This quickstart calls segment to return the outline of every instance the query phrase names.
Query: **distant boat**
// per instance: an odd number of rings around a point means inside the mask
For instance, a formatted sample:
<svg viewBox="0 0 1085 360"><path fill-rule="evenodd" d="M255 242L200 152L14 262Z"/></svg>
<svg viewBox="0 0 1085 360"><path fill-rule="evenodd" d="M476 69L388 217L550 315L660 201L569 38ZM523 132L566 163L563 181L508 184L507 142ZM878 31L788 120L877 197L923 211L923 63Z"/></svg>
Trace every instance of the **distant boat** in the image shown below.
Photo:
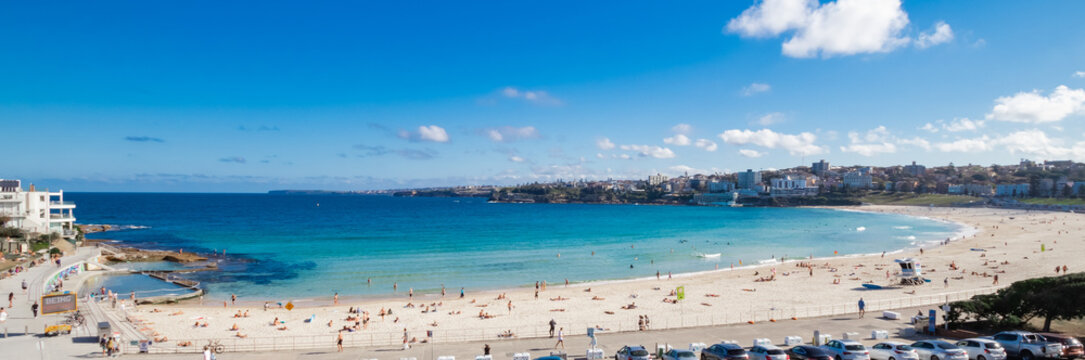
<svg viewBox="0 0 1085 360"><path fill-rule="evenodd" d="M717 258L721 257L721 253L715 253L711 254L701 253L702 254L698 254L697 257L706 258Z"/></svg>

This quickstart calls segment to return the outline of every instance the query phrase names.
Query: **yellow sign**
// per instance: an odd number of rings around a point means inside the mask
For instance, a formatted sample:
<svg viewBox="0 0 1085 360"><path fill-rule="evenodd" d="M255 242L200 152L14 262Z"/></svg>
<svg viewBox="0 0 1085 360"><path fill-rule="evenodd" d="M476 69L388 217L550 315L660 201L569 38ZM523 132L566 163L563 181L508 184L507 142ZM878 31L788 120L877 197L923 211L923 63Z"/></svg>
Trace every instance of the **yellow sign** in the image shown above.
<svg viewBox="0 0 1085 360"><path fill-rule="evenodd" d="M685 295L684 286L680 286L676 288L677 300L683 300L685 299Z"/></svg>
<svg viewBox="0 0 1085 360"><path fill-rule="evenodd" d="M293 306L292 302L288 302L285 306L285 307L288 311L293 309L294 308L294 304Z"/></svg>

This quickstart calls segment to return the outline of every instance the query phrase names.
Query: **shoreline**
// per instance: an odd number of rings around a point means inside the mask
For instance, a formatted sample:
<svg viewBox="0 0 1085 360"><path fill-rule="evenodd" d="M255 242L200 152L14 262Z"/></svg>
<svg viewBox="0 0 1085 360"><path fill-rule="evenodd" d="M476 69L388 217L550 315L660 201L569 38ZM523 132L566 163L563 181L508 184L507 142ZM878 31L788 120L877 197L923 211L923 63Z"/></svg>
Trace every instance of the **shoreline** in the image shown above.
<svg viewBox="0 0 1085 360"><path fill-rule="evenodd" d="M496 334L510 329L522 337L546 336L545 323L554 318L571 335L582 334L584 327L605 326L621 331L636 330L637 316L649 315L663 328L730 324L740 322L815 316L826 311L842 313L856 312L854 302L864 296L871 309L897 307L917 302L930 303L943 295L956 297L989 292L1014 281L1053 274L1046 264L1067 264L1075 271L1085 268L1085 261L1075 256L1085 250L1085 245L1069 234L1085 230L1085 218L1075 214L996 209L942 208L933 210L913 207L866 206L850 208L879 213L942 218L973 227L977 232L949 242L946 246L929 247L921 256L917 250L901 249L886 259L879 254L859 254L748 265L739 268L677 274L670 279L642 278L549 285L535 300L530 286L469 292L463 300L452 290L450 296L422 294L410 300L404 292L378 299L341 296L337 306L326 296L302 296L295 311L274 308L264 313L260 300L244 301L234 305L212 301L204 305L192 304L141 306L130 315L154 323L148 330L175 338L157 346L174 349L176 339L235 338L235 332L226 329L236 323L243 334L261 338L309 336L336 336L337 329L355 323L344 320L347 308L357 306L368 311L372 320L366 329L344 334L347 338L375 336L394 345L406 328L413 334L437 328L442 336L437 342L480 340L500 341ZM892 258L918 257L932 283L916 286L901 286L893 273L899 270ZM683 285L687 298L679 306L668 292ZM282 331L267 324L274 316L290 327ZM247 310L256 313L250 318L231 318L234 313ZM379 309L392 309L396 314L383 319L377 316ZM881 290L866 290L863 282L887 286ZM782 273L765 282L757 281L769 275L769 268ZM192 327L193 319L211 323L210 327ZM1001 275L1002 285L992 284L992 275ZM623 309L634 302L636 310ZM508 301L515 307L506 311Z"/></svg>
<svg viewBox="0 0 1085 360"><path fill-rule="evenodd" d="M814 257L801 257L754 259L738 266L705 270L671 273L670 278L679 279L736 271L751 270L800 262L829 261L839 259L855 259L872 256L881 256L883 253L856 253ZM806 209L817 209L905 217L957 226L956 231L948 238L951 242L976 234L981 230L962 222L908 214L889 214L861 209L866 205L859 206L796 206L791 208ZM292 302L297 306L332 301L333 295L296 298L279 297L273 300L267 297L237 296L237 304L262 305L264 301L279 302ZM405 299L407 291L376 294L339 294L341 302L351 301L356 302L389 301ZM568 287L584 287L631 283L652 280L652 275L627 278L620 278L570 281ZM907 246L885 250L884 255L896 254L936 246L944 246L945 240L930 239L922 241L914 240ZM126 251L154 253L152 252L178 253L174 250L164 250L146 249L119 240L105 239L90 240L106 243ZM532 284L527 283L472 290L472 294L494 295L506 292L530 288ZM227 300L228 296L220 298L212 296L208 304L198 304L199 300L188 299L178 303L184 305L217 308L212 302ZM415 290L415 295L424 298L441 295L436 289ZM210 259L220 255L216 253L191 252L186 253ZM180 264L187 263L163 259L159 261ZM132 229L150 228L139 226L128 226ZM456 293L455 289L450 286L448 293ZM628 205L632 206L637 204L602 204L606 205ZM663 206L668 204L646 204ZM153 261L131 261L135 262L155 262Z"/></svg>

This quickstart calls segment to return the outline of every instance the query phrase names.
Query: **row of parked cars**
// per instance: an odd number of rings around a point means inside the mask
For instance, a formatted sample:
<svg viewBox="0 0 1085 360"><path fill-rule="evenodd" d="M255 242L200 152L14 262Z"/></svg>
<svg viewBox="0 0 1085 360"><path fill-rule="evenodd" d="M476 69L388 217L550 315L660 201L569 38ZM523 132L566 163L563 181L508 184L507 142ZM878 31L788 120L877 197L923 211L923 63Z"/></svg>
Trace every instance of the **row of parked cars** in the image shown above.
<svg viewBox="0 0 1085 360"><path fill-rule="evenodd" d="M1027 360L1033 360L1037 358L1062 359L1082 358L1085 353L1081 342L1075 338L1056 334L1038 334L1020 331L1006 331L987 337L970 338L952 342L941 340L922 340L909 344L892 341L883 341L869 347L855 340L831 340L822 346L800 345L786 349L771 345L762 345L746 348L734 343L719 343L701 350L699 356L692 350L672 349L663 354L663 360L1006 360L1011 357ZM626 346L616 352L614 360L650 360L650 353L643 346Z"/></svg>

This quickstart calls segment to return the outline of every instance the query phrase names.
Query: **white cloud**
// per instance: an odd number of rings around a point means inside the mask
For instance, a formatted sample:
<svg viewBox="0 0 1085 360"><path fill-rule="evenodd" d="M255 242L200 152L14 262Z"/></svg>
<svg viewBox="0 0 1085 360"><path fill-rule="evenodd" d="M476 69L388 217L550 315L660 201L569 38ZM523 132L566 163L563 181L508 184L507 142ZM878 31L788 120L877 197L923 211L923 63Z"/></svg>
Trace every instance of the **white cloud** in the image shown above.
<svg viewBox="0 0 1085 360"><path fill-rule="evenodd" d="M601 153L597 153L596 156L597 158L601 159L605 159L606 157L605 155Z"/></svg>
<svg viewBox="0 0 1085 360"><path fill-rule="evenodd" d="M543 105L562 105L562 101L550 95L548 92L540 90L523 90L509 86L511 87L506 87L500 91L501 95L507 98L519 99L536 104Z"/></svg>
<svg viewBox="0 0 1085 360"><path fill-rule="evenodd" d="M818 56L825 57L866 53L889 52L906 44L911 40L900 33L909 25L908 15L903 11L899 0L838 0L821 4L816 0L764 0L747 9L739 16L728 23L727 30L747 37L774 37L789 31L794 33L782 45L782 54L792 57L806 58Z"/></svg>
<svg viewBox="0 0 1085 360"><path fill-rule="evenodd" d="M739 145L751 144L760 146L771 149L780 148L788 150L791 155L815 155L827 152L825 148L815 145L816 135L808 132L804 132L796 135L777 133L768 129L764 129L753 131L748 129L744 130L730 129L718 135L725 143Z"/></svg>
<svg viewBox="0 0 1085 360"><path fill-rule="evenodd" d="M1020 154L1032 155L1048 159L1066 156L1072 152L1072 149L1060 146L1061 141L1049 138L1043 131L1034 129L1014 132L996 141L1012 154Z"/></svg>
<svg viewBox="0 0 1085 360"><path fill-rule="evenodd" d="M637 151L640 157L650 157L659 159L674 158L676 154L668 148L651 145L620 145L620 150Z"/></svg>
<svg viewBox="0 0 1085 360"><path fill-rule="evenodd" d="M985 135L979 138L967 139L960 139L950 142L946 142L935 144L934 148L943 152L982 152L991 150L993 147L990 141L990 138Z"/></svg>
<svg viewBox="0 0 1085 360"><path fill-rule="evenodd" d="M957 118L947 124L943 124L942 127L947 131L951 132L970 131L974 131L985 126L985 122L982 120L971 120L967 118Z"/></svg>
<svg viewBox="0 0 1085 360"><path fill-rule="evenodd" d="M767 92L771 90L771 85L764 83L751 83L751 84L743 88L742 93L743 96L751 96L760 93Z"/></svg>
<svg viewBox="0 0 1085 360"><path fill-rule="evenodd" d="M450 140L448 135L444 128L434 125L428 126L419 126L417 131L400 130L397 135L398 137L412 141L422 141L439 142L444 143Z"/></svg>
<svg viewBox="0 0 1085 360"><path fill-rule="evenodd" d="M915 137L911 139L903 139L897 140L898 144L915 146L923 149L929 151L932 147L931 143L927 140L919 137Z"/></svg>
<svg viewBox="0 0 1085 360"><path fill-rule="evenodd" d="M758 118L755 123L761 126L768 126L779 123L784 121L785 117L784 113L776 112L772 112L764 115Z"/></svg>
<svg viewBox="0 0 1085 360"><path fill-rule="evenodd" d="M706 151L713 152L717 150L718 146L716 142L706 139L699 139L695 142L695 146L702 149Z"/></svg>
<svg viewBox="0 0 1085 360"><path fill-rule="evenodd" d="M676 125L671 129L674 133L679 134L683 134L688 135L692 130L692 126L688 124L682 123Z"/></svg>
<svg viewBox="0 0 1085 360"><path fill-rule="evenodd" d="M509 157L509 161L519 163L527 161L523 158L519 156L515 155Z"/></svg>
<svg viewBox="0 0 1085 360"><path fill-rule="evenodd" d="M518 127L505 126L502 127L486 129L484 132L490 139L496 142L509 142L519 140L539 138L538 130L534 126Z"/></svg>
<svg viewBox="0 0 1085 360"><path fill-rule="evenodd" d="M922 49L941 44L946 43L953 40L954 34L950 26L942 21L935 23L934 32L924 33L920 33L915 42L915 46Z"/></svg>
<svg viewBox="0 0 1085 360"><path fill-rule="evenodd" d="M691 145L692 142L690 138L685 135L681 134L677 134L671 137L664 138L663 141L666 144L670 144L678 146L686 146Z"/></svg>
<svg viewBox="0 0 1085 360"><path fill-rule="evenodd" d="M936 133L940 130L931 123L927 123L922 127L918 129L923 130L930 132L931 133Z"/></svg>
<svg viewBox="0 0 1085 360"><path fill-rule="evenodd" d="M883 125L871 130L862 135L854 131L847 133L851 144L841 147L841 151L856 153L860 155L868 157L884 153L895 153L897 148L891 135Z"/></svg>
<svg viewBox="0 0 1085 360"><path fill-rule="evenodd" d="M678 165L667 168L670 170L670 174L676 175L691 174L710 174L712 171L704 169L695 168L687 165Z"/></svg>
<svg viewBox="0 0 1085 360"><path fill-rule="evenodd" d="M1085 114L1085 90L1079 89L1072 89L1064 85L1060 85L1048 96L1041 95L1039 91L1035 90L1031 92L1020 92L1012 96L1001 97L995 100L996 104L990 113L986 115L986 119L1014 122L1029 123L1044 123L1061 121L1067 117L1076 114Z"/></svg>
<svg viewBox="0 0 1085 360"><path fill-rule="evenodd" d="M1085 71L1077 71L1072 75L1075 77L1081 78L1085 78Z"/></svg>
<svg viewBox="0 0 1085 360"><path fill-rule="evenodd" d="M738 151L740 155L750 158L757 158L762 157L765 153L750 149L741 149Z"/></svg>
<svg viewBox="0 0 1085 360"><path fill-rule="evenodd" d="M603 138L597 139L596 143L597 147L602 150L607 150L614 149L616 145L608 138Z"/></svg>

